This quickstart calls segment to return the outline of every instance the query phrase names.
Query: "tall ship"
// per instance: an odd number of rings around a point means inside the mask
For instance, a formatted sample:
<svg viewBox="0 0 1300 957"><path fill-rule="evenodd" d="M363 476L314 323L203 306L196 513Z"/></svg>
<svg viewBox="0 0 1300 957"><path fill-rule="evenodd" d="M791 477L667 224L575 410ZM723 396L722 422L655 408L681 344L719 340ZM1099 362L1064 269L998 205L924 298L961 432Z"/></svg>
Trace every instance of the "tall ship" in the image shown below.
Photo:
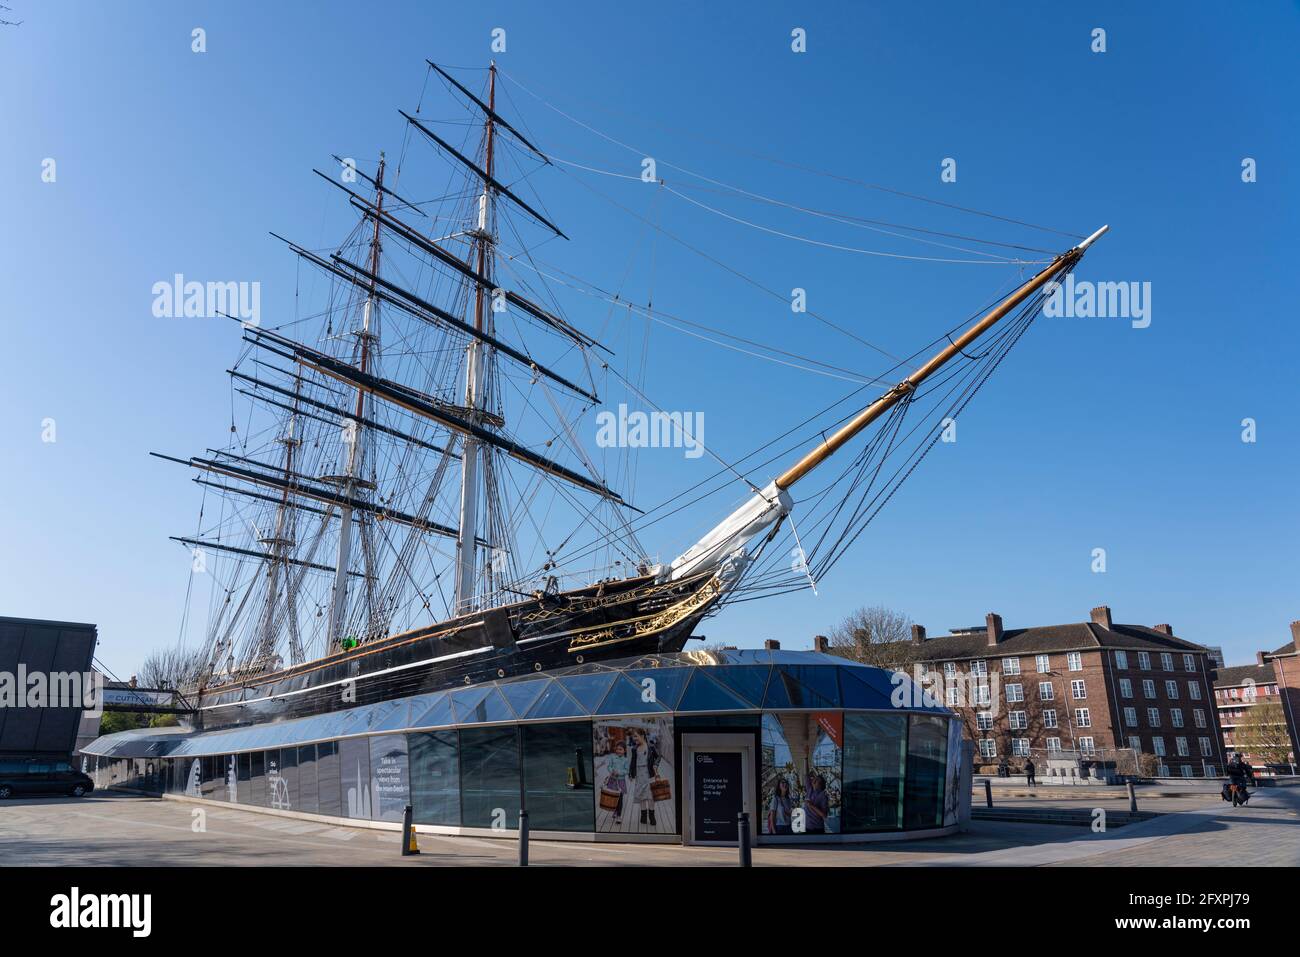
<svg viewBox="0 0 1300 957"><path fill-rule="evenodd" d="M428 63L429 74L464 115L401 112L406 142L399 162L336 157L330 172L315 170L346 207L353 227L340 244L323 249L284 239L315 302L291 316L241 324L242 349L229 374L235 402L227 443L188 458L152 453L193 469L204 498L196 531L174 537L193 553L191 589L204 578L212 587L202 641L188 649L178 682L204 730L297 717L498 678L685 648L702 621L731 603L812 587L872 520L1034 321L1048 296L1107 227L1032 262L1032 276L895 366L893 379L865 378L796 425L740 459L722 459L711 477L649 508L630 495L635 479L619 461L612 478L590 448L590 422L610 388L641 399L650 428L690 441L690 422L660 410L635 375L637 357L619 357L588 325L562 309L550 286L575 287L648 320L663 317L650 304L632 304L538 260L536 247L568 238L532 189L557 164L498 109L499 73L493 64L475 90L440 65ZM665 516L721 490L732 499L716 524L679 555L665 560L643 543ZM724 330L717 336L760 348Z"/></svg>

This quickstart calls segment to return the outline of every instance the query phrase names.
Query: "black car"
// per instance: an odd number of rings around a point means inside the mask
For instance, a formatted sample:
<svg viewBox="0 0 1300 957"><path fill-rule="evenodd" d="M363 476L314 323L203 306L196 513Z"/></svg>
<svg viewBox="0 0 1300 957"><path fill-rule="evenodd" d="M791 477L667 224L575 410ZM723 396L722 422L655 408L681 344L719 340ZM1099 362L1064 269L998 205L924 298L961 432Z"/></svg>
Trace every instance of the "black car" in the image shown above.
<svg viewBox="0 0 1300 957"><path fill-rule="evenodd" d="M77 771L66 761L14 760L0 760L0 799L29 794L63 794L80 797L91 792L95 788L92 779L84 773Z"/></svg>

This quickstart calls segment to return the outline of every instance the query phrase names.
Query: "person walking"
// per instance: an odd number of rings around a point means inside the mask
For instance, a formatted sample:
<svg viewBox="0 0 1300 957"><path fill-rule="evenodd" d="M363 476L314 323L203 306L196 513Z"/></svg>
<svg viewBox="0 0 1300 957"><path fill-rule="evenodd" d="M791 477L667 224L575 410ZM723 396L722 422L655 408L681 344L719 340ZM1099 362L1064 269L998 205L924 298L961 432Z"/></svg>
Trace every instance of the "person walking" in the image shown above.
<svg viewBox="0 0 1300 957"><path fill-rule="evenodd" d="M1024 768L1027 778L1027 784L1030 788L1035 786L1035 775L1036 767L1031 757L1026 760Z"/></svg>

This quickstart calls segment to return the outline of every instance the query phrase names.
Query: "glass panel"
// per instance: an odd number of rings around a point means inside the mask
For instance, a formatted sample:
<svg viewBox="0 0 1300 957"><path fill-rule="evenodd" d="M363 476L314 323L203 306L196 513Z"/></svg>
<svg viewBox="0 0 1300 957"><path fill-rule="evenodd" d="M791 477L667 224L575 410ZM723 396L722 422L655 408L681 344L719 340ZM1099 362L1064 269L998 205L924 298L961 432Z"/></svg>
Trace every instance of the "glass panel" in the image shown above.
<svg viewBox="0 0 1300 957"><path fill-rule="evenodd" d="M529 813L530 827L542 830L577 831L591 832L594 828L594 798L592 756L592 737L590 721L556 724L526 725L522 727L524 764L525 806Z"/></svg>
<svg viewBox="0 0 1300 957"><path fill-rule="evenodd" d="M597 799L596 830L609 833L649 833L672 834L677 832L673 786L675 771L673 720L670 716L601 719L593 722L594 779Z"/></svg>
<svg viewBox="0 0 1300 957"><path fill-rule="evenodd" d="M318 809L318 788L316 758L316 745L312 744L298 747L297 752L299 793L298 794L298 810L309 813L316 813Z"/></svg>
<svg viewBox="0 0 1300 957"><path fill-rule="evenodd" d="M641 687L622 676L618 676L612 688L601 703L598 712L602 714L636 714L654 712L661 712L667 710L663 705L653 700L647 701L648 692Z"/></svg>
<svg viewBox="0 0 1300 957"><path fill-rule="evenodd" d="M253 751L251 756L250 804L258 806L267 806L267 795L265 771L266 754L262 751Z"/></svg>
<svg viewBox="0 0 1300 957"><path fill-rule="evenodd" d="M710 667L707 672L710 677L734 691L748 702L750 707L756 709L761 706L771 669L765 666L750 665Z"/></svg>
<svg viewBox="0 0 1300 957"><path fill-rule="evenodd" d="M948 718L928 715L911 715L906 775L906 793L904 824L906 828L931 828L943 826L943 798L946 767L947 727Z"/></svg>
<svg viewBox="0 0 1300 957"><path fill-rule="evenodd" d="M237 803L240 798L238 780L238 755L227 755L220 758L224 771L224 788L220 796L230 803Z"/></svg>
<svg viewBox="0 0 1300 957"><path fill-rule="evenodd" d="M587 712L563 689L557 680L550 683L549 687L544 691L529 711L527 718L538 718L580 716L586 716Z"/></svg>
<svg viewBox="0 0 1300 957"><path fill-rule="evenodd" d="M487 684L468 688L450 693L454 718L457 723L474 720L473 715L474 709L484 699L491 689Z"/></svg>
<svg viewBox="0 0 1300 957"><path fill-rule="evenodd" d="M372 814L374 820L401 822L409 799L409 777L406 735L380 735L369 738L371 776L370 781Z"/></svg>
<svg viewBox="0 0 1300 957"><path fill-rule="evenodd" d="M238 780L238 798L240 804L252 804L251 765L251 755L247 753L242 753L237 756Z"/></svg>
<svg viewBox="0 0 1300 957"><path fill-rule="evenodd" d="M444 694L437 697L429 706L418 711L413 705L412 710L412 719L410 723L410 727L433 727L450 725L454 723L451 706L450 697Z"/></svg>
<svg viewBox="0 0 1300 957"><path fill-rule="evenodd" d="M643 683L647 678L654 682L652 687L654 699L669 709L675 708L693 672L687 668L646 668L631 670L625 673L628 678L639 687L646 687Z"/></svg>
<svg viewBox="0 0 1300 957"><path fill-rule="evenodd" d="M840 673L840 683L842 695L842 704L844 708L887 709L892 708L890 699L893 688L889 681L887 672L876 670L841 668Z"/></svg>
<svg viewBox="0 0 1300 957"><path fill-rule="evenodd" d="M832 667L802 667L783 665L775 668L769 681L764 704L764 708L839 708L838 685L835 673L837 669Z"/></svg>
<svg viewBox="0 0 1300 957"><path fill-rule="evenodd" d="M423 824L458 825L460 821L460 801L458 755L458 734L453 730L411 733L408 737L411 799L414 821Z"/></svg>
<svg viewBox="0 0 1300 957"><path fill-rule="evenodd" d="M520 799L520 772L516 727L498 728L493 727L460 730L460 752L462 824L472 827L504 826L512 829L517 828Z"/></svg>
<svg viewBox="0 0 1300 957"><path fill-rule="evenodd" d="M843 715L838 712L764 714L762 720L761 829L764 834L814 834L839 833L840 825Z"/></svg>
<svg viewBox="0 0 1300 957"><path fill-rule="evenodd" d="M896 830L903 828L903 791L905 760L907 749L907 716L899 714L846 714L843 765L843 800L844 830L850 834L876 830Z"/></svg>
<svg viewBox="0 0 1300 957"><path fill-rule="evenodd" d="M338 742L328 741L317 744L318 805L320 815L341 816L340 780L338 750Z"/></svg>
<svg viewBox="0 0 1300 957"><path fill-rule="evenodd" d="M375 704L368 709L365 725L368 730L376 730L396 714L403 716L408 704L406 700L392 700Z"/></svg>
<svg viewBox="0 0 1300 957"><path fill-rule="evenodd" d="M537 678L524 681L514 681L504 682L497 686L499 690L517 716L521 717L527 714L529 709L548 685L550 679L544 678Z"/></svg>
<svg viewBox="0 0 1300 957"><path fill-rule="evenodd" d="M397 707L387 710L385 714L372 722L371 729L378 731L388 731L405 730L409 725L409 718L412 711L417 707L417 703L422 703L422 699L418 698L404 699L394 703Z"/></svg>
<svg viewBox="0 0 1300 957"><path fill-rule="evenodd" d="M280 755L280 766L279 770L282 786L279 790L277 796L280 801L279 807L285 810L299 810L299 775L297 763L298 748L294 747L281 748ZM273 802L272 807L278 806Z"/></svg>
<svg viewBox="0 0 1300 957"><path fill-rule="evenodd" d="M495 687L487 687L483 695L471 706L465 705L460 697L453 695L453 709L458 723L478 723L516 720L516 716L499 692Z"/></svg>
<svg viewBox="0 0 1300 957"><path fill-rule="evenodd" d="M750 705L736 694L720 685L707 676L706 669L697 669L691 681L676 707L677 711L718 711L751 709Z"/></svg>
<svg viewBox="0 0 1300 957"><path fill-rule="evenodd" d="M562 685L584 708L589 713L595 712L617 677L616 673L606 671L601 673L572 675L557 679Z"/></svg>
<svg viewBox="0 0 1300 957"><path fill-rule="evenodd" d="M349 738L339 741L339 761L343 812L348 818L367 819L371 818L370 791L370 754L367 738Z"/></svg>

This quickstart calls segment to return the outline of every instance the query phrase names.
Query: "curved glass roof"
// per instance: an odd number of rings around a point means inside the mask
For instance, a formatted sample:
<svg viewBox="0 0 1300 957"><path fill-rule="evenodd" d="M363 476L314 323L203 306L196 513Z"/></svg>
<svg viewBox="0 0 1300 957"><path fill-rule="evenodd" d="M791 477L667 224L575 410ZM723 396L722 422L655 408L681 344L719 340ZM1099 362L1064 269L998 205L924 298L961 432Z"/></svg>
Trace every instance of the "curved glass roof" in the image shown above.
<svg viewBox="0 0 1300 957"><path fill-rule="evenodd" d="M101 737L84 749L85 754L122 757L174 757L211 755L294 745L355 735L505 722L658 713L719 713L790 709L805 710L851 709L951 713L906 676L819 652L745 649L658 654L575 666L377 703L315 716L208 732L194 732L179 728L134 730ZM918 706L897 709L890 698L897 692Z"/></svg>

